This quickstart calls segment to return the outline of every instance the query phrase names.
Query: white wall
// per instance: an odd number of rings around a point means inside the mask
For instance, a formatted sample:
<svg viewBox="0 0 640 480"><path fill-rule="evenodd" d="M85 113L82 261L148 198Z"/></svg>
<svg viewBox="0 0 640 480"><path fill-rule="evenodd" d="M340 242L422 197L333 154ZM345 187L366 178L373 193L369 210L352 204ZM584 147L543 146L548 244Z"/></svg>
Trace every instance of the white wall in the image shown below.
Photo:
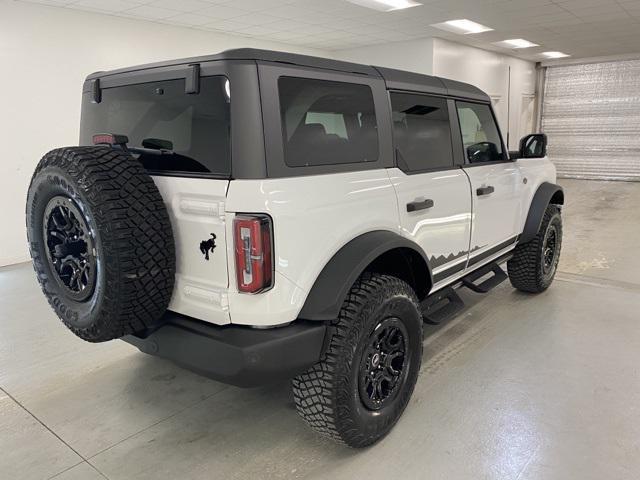
<svg viewBox="0 0 640 480"><path fill-rule="evenodd" d="M327 56L327 52L246 38L223 35L190 29L39 5L0 0L0 133L1 156L0 163L0 266L28 260L24 213L27 186L35 166L43 154L54 147L77 144L82 81L91 72L137 64L218 52L225 49L241 47L256 47Z"/></svg>
<svg viewBox="0 0 640 480"><path fill-rule="evenodd" d="M401 42L395 42L384 44L343 50L332 52L334 57L339 59L353 62L385 67L393 68L415 72L428 75L433 75L433 64L434 42L434 38L426 38L417 40Z"/></svg>
<svg viewBox="0 0 640 480"><path fill-rule="evenodd" d="M450 78L472 84L480 88L492 97L500 126L504 136L509 132L509 149L516 149L521 136L528 132L523 124L523 106L532 106L536 78L535 63L495 52L480 49L440 39L434 37L433 70L433 75ZM511 77L509 87L509 68Z"/></svg>
<svg viewBox="0 0 640 480"><path fill-rule="evenodd" d="M472 84L480 88L492 97L500 126L505 136L509 132L509 149L516 149L521 136L528 132L525 124L530 124L533 119L533 107L536 75L534 63L499 53L468 46L437 38L428 38L419 40L364 47L334 52L335 56L341 59L362 63L396 68L448 78ZM511 84L509 87L509 69L511 69ZM524 116L522 111L523 107L527 109Z"/></svg>

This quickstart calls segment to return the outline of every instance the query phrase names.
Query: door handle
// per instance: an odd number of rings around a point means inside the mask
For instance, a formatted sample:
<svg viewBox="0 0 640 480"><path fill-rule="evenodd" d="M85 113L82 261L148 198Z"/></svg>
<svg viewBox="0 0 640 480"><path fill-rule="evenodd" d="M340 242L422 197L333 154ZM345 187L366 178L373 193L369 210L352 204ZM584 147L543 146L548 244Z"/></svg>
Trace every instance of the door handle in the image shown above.
<svg viewBox="0 0 640 480"><path fill-rule="evenodd" d="M407 203L406 208L408 212L412 212L425 209L432 208L434 205L434 201L431 199L424 200L416 200L412 202Z"/></svg>
<svg viewBox="0 0 640 480"><path fill-rule="evenodd" d="M484 186L486 187L481 187L477 188L476 192L478 196L487 195L493 193L495 190L493 186Z"/></svg>

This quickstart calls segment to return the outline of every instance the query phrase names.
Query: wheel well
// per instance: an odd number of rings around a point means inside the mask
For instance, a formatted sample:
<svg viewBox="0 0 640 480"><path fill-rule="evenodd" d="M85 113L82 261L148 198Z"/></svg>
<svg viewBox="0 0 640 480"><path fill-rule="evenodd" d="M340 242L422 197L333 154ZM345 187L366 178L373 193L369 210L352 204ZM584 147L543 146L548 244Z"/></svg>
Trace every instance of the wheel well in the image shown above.
<svg viewBox="0 0 640 480"><path fill-rule="evenodd" d="M401 279L411 286L420 300L426 297L431 287L431 279L428 266L423 257L417 252L409 248L399 247L387 251L379 256L372 262L368 266L365 271L391 275Z"/></svg>
<svg viewBox="0 0 640 480"><path fill-rule="evenodd" d="M559 205L564 205L564 194L562 190L557 190L552 196L550 200L550 204Z"/></svg>

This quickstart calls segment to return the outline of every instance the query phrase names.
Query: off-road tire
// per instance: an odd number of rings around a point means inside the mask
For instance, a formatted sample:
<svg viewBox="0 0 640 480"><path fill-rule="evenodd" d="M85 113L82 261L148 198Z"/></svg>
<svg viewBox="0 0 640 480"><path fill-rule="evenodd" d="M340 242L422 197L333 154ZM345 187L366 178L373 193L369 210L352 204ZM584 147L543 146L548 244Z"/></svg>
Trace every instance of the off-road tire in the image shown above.
<svg viewBox="0 0 640 480"><path fill-rule="evenodd" d="M514 252L514 256L507 262L508 275L512 286L521 291L532 293L539 293L545 290L550 286L554 279L561 250L562 236L562 221L560 211L557 205L549 205L546 209L538 233L531 241L517 246ZM543 266L543 251L545 236L550 228L554 228L556 232L556 247L557 251L551 269L545 273Z"/></svg>
<svg viewBox="0 0 640 480"><path fill-rule="evenodd" d="M48 152L40 161L30 183L26 207L27 229L30 252L39 283L51 306L62 321L73 333L85 340L92 342L106 341L145 329L160 318L167 308L173 290L175 271L175 247L169 216L157 187L138 161L126 153L104 146L90 147L65 147ZM59 234L49 232L52 202L58 205L68 202L75 212L73 219L85 226L88 233L81 234L90 240L91 249L85 245L83 255L94 263L94 280L86 298L78 299L69 285L65 285L53 259L68 253L52 252L50 236Z"/></svg>
<svg viewBox="0 0 640 480"><path fill-rule="evenodd" d="M419 311L416 295L410 286L398 278L386 275L365 273L352 287L340 311L338 319L330 328L332 332L327 348L320 361L304 373L292 380L296 409L309 426L322 435L340 443L357 448L371 445L386 435L399 419L410 399L419 373L422 356L422 318ZM385 406L376 411L368 409L364 403L359 392L359 374L362 357L371 334L384 318L400 319L408 334L408 346L405 382L398 385L398 390Z"/></svg>

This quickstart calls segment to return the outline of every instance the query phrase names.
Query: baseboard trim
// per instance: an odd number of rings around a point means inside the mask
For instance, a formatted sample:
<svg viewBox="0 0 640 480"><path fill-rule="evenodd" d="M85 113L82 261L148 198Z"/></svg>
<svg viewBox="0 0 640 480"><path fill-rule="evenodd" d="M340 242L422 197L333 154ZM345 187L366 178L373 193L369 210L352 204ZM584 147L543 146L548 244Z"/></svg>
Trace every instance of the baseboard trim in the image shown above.
<svg viewBox="0 0 640 480"><path fill-rule="evenodd" d="M10 266L13 265L28 262L30 261L30 257L26 255L22 255L20 256L8 257L4 257L0 258L0 267Z"/></svg>

